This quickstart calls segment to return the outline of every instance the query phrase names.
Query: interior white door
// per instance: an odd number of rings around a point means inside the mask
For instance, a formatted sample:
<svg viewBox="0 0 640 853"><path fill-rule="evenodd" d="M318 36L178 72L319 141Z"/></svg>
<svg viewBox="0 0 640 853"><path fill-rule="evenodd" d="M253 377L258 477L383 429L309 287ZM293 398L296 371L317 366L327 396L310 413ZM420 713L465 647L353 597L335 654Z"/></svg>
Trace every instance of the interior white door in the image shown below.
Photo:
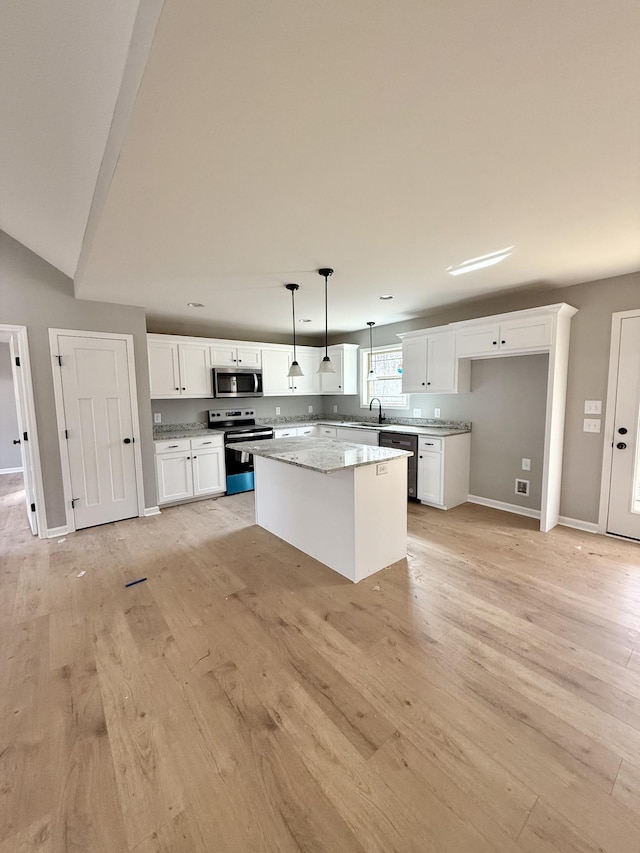
<svg viewBox="0 0 640 853"><path fill-rule="evenodd" d="M17 335L11 337L10 345L14 392L16 407L22 463L27 516L32 533L37 535L37 516L34 509L36 505L35 496L35 482L33 453L29 438L27 427L28 420L26 410L26 389L24 381L24 367L16 365L16 358L20 362Z"/></svg>
<svg viewBox="0 0 640 853"><path fill-rule="evenodd" d="M134 448L135 439L129 377L129 357L127 341L119 339L58 335L58 351L61 357L61 375L74 516L76 529L138 516L137 485Z"/></svg>
<svg viewBox="0 0 640 853"><path fill-rule="evenodd" d="M617 377L611 479L607 528L608 532L640 540L640 444L639 439L640 417L640 317L629 317L621 319L621 335Z"/></svg>

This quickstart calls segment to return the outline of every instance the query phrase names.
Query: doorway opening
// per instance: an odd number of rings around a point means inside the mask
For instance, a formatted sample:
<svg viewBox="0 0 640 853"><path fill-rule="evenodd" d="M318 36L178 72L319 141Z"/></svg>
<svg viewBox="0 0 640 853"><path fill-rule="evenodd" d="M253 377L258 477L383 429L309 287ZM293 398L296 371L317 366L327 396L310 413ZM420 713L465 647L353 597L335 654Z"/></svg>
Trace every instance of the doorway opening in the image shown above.
<svg viewBox="0 0 640 853"><path fill-rule="evenodd" d="M47 538L47 528L42 480L29 352L26 327L1 324L0 330L0 505L2 509L3 527L6 532L17 532L23 527L41 538Z"/></svg>

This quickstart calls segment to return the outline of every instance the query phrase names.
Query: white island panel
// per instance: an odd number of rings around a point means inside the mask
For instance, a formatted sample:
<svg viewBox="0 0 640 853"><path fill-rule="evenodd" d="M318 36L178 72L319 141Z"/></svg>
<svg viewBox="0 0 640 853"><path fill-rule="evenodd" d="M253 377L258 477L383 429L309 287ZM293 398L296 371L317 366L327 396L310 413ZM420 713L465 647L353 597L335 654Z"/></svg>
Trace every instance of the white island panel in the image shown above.
<svg viewBox="0 0 640 853"><path fill-rule="evenodd" d="M255 477L256 523L351 580L356 582L406 557L407 505L406 494L407 460L406 455L359 467L341 470L326 474L273 459L255 455Z"/></svg>

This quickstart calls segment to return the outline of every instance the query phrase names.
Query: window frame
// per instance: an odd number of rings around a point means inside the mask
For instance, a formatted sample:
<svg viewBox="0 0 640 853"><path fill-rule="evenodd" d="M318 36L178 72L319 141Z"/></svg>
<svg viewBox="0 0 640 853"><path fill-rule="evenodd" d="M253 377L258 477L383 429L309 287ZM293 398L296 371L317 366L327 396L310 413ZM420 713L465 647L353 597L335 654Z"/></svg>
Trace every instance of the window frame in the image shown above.
<svg viewBox="0 0 640 853"><path fill-rule="evenodd" d="M364 409L369 409L370 401L368 397L368 378L370 353L393 352L398 351L402 359L402 343L373 347L372 351L369 347L361 347L360 354L360 407ZM409 408L409 394L402 394L402 403L385 403L384 397L381 400L383 409L405 410ZM397 377L401 381L402 377Z"/></svg>

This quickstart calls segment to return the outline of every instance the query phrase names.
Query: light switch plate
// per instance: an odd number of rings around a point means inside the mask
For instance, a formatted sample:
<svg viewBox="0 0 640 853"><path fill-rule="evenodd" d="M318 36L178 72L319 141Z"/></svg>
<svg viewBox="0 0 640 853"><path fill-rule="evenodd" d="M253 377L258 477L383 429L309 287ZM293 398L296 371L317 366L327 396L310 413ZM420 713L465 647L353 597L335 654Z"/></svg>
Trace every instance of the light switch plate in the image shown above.
<svg viewBox="0 0 640 853"><path fill-rule="evenodd" d="M530 471L531 469L531 459L527 458L522 458L522 470Z"/></svg>
<svg viewBox="0 0 640 853"><path fill-rule="evenodd" d="M413 411L413 417L416 418L421 418L422 416L422 410L419 408L414 408Z"/></svg>
<svg viewBox="0 0 640 853"><path fill-rule="evenodd" d="M601 429L601 423L600 419L586 419L586 417L583 421L583 431L591 433L600 433Z"/></svg>
<svg viewBox="0 0 640 853"><path fill-rule="evenodd" d="M162 416L161 413L156 412L155 414L154 412L154 423L157 424L161 424L162 420Z"/></svg>
<svg viewBox="0 0 640 853"><path fill-rule="evenodd" d="M602 414L602 401L598 400L585 400L584 405L584 414L591 414L598 415Z"/></svg>

